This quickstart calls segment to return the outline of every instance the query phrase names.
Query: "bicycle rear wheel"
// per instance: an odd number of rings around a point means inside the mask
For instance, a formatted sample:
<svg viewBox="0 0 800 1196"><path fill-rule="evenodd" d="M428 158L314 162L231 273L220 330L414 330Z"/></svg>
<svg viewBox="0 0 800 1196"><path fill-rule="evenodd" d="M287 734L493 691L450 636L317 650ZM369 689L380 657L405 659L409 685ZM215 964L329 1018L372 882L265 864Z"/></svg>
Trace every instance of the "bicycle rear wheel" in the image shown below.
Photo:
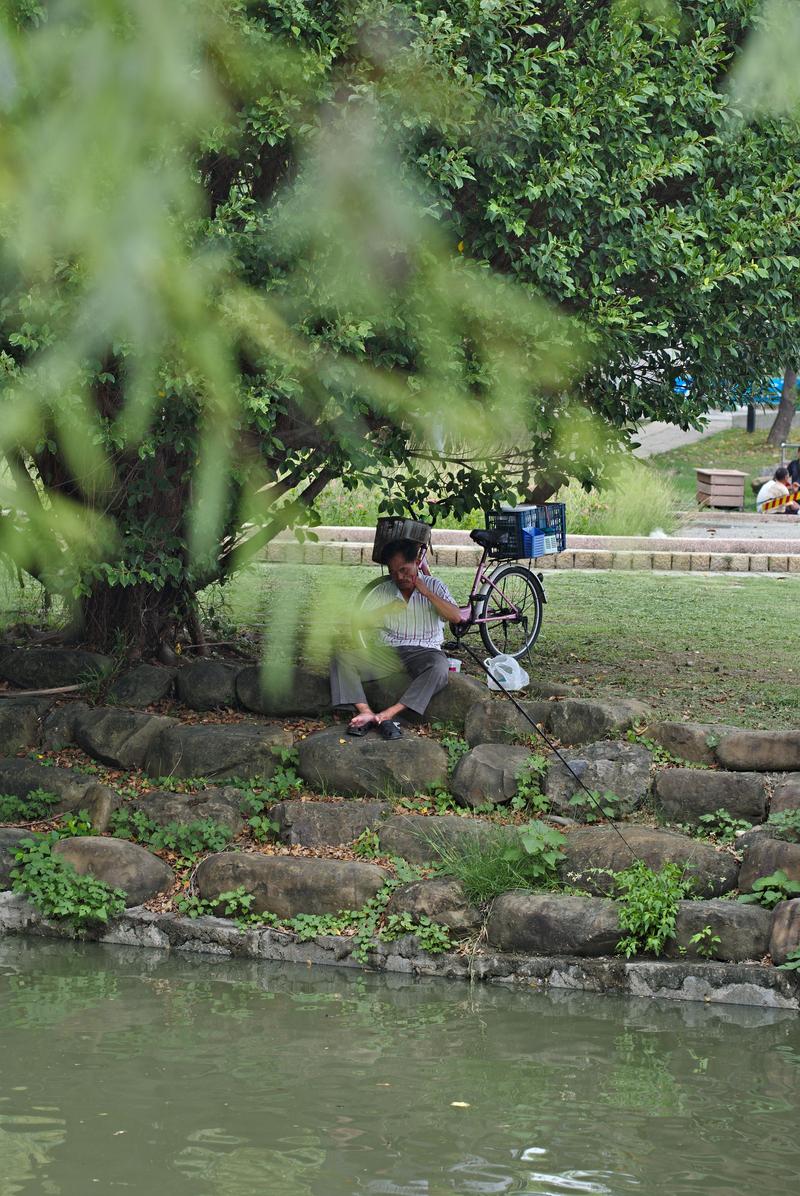
<svg viewBox="0 0 800 1196"><path fill-rule="evenodd" d="M377 641L377 633L375 627L365 627L360 621L359 616L363 614L366 602L373 590L387 580L387 575L383 574L369 582L361 589L356 597L354 605L354 637L357 645L365 649L373 647Z"/></svg>
<svg viewBox="0 0 800 1196"><path fill-rule="evenodd" d="M544 593L538 578L522 565L505 565L495 570L478 606L478 618L494 621L479 624L482 641L489 654L493 656L505 654L518 658L524 655L535 642L541 629L543 611ZM508 618L515 610L517 615Z"/></svg>

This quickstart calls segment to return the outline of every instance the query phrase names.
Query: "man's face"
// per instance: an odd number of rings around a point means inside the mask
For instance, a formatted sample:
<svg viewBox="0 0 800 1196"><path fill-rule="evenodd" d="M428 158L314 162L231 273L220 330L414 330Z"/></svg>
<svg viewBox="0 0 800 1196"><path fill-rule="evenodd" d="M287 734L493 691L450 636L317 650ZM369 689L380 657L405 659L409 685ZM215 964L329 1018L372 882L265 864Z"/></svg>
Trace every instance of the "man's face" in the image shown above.
<svg viewBox="0 0 800 1196"><path fill-rule="evenodd" d="M399 589L408 589L413 587L418 571L417 561L406 562L402 554L397 553L388 560L387 564L390 576Z"/></svg>

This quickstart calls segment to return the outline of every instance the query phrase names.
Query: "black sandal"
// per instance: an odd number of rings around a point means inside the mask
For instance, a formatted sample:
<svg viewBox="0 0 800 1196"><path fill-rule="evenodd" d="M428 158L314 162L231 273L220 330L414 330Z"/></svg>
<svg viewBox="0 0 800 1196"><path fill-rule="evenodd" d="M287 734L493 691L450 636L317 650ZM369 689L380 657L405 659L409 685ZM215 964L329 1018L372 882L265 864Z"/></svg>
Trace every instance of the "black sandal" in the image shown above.
<svg viewBox="0 0 800 1196"><path fill-rule="evenodd" d="M346 732L349 735L355 737L364 737L375 725L375 720L373 719L368 722L359 726L355 727L348 725Z"/></svg>
<svg viewBox="0 0 800 1196"><path fill-rule="evenodd" d="M379 723L379 733L384 740L395 740L402 737L402 731L400 725L396 722L391 720L387 720Z"/></svg>

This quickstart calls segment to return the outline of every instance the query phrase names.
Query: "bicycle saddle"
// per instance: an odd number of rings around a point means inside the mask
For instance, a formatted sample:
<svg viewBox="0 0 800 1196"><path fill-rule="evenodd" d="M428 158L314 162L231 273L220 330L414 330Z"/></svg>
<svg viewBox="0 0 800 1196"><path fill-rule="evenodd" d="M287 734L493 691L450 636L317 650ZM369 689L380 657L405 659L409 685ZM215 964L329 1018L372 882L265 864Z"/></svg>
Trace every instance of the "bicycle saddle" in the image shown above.
<svg viewBox="0 0 800 1196"><path fill-rule="evenodd" d="M474 529L470 531L470 538L482 547L488 548L496 544L501 537L502 533L493 530L483 529Z"/></svg>

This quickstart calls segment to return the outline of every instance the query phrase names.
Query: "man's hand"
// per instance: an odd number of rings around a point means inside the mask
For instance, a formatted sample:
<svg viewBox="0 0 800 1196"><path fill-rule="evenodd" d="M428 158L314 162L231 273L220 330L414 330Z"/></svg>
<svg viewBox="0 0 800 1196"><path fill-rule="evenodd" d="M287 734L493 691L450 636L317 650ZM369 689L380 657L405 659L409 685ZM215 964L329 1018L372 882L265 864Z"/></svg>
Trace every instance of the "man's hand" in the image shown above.
<svg viewBox="0 0 800 1196"><path fill-rule="evenodd" d="M414 582L414 588L431 603L439 615L446 621L458 624L462 618L460 609L454 604L438 596L426 583L425 579L418 573Z"/></svg>

